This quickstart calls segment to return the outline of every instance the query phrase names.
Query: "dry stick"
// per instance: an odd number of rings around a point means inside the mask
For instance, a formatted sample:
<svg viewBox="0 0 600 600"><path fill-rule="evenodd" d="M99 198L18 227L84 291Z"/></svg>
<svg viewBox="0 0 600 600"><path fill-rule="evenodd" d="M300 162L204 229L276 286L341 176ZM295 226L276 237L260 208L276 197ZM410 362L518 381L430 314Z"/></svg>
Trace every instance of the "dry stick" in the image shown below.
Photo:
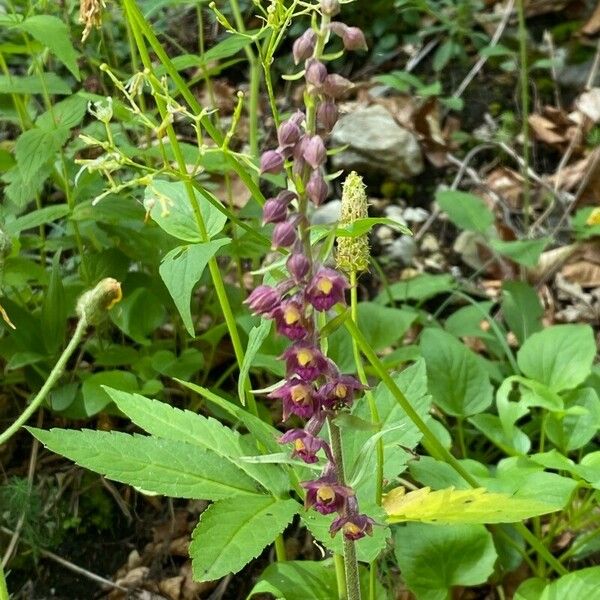
<svg viewBox="0 0 600 600"><path fill-rule="evenodd" d="M480 57L473 67L453 94L452 97L459 98L470 84L479 71L480 71L487 61L489 57L487 56L480 56ZM493 35L488 47L495 47L498 43L509 21L514 5L514 0L510 0L508 3L501 20Z"/></svg>
<svg viewBox="0 0 600 600"><path fill-rule="evenodd" d="M41 549L38 550L40 555L51 560L72 571L102 585L123 591L128 592L132 591L132 588L127 588L83 568L47 550ZM1 531L8 535L14 535L15 532L5 527L0 527L0 531ZM0 588L0 600L2 599Z"/></svg>

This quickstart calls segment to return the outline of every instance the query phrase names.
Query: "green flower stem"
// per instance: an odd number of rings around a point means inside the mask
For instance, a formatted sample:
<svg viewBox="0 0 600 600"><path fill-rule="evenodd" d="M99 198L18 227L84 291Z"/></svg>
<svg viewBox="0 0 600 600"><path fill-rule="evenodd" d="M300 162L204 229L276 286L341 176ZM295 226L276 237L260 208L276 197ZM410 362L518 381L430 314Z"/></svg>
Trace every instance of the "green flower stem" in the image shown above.
<svg viewBox="0 0 600 600"><path fill-rule="evenodd" d="M334 562L336 578L337 587L338 591L338 600L346 600L346 581L344 561L343 556L339 554L334 554L333 558Z"/></svg>
<svg viewBox="0 0 600 600"><path fill-rule="evenodd" d="M423 446L433 458L447 463L473 488L481 487L478 482L441 443L433 432L414 409L406 397L397 385L352 319L345 319L344 324L351 335L356 341L361 351L370 363L376 373L384 383L397 402L423 435ZM529 544L545 561L551 567L560 575L567 574L567 570L548 550L544 545L523 523L516 523L515 528ZM345 309L338 306L338 313L343 313Z"/></svg>
<svg viewBox="0 0 600 600"><path fill-rule="evenodd" d="M208 267L221 308L232 344L237 363L241 366L244 360L244 352L235 320L216 258L213 256L208 262ZM209 239L206 227L194 189L187 173L185 160L178 140L172 125L168 123L166 130L179 171L179 175L183 181L184 185L202 241L206 243ZM139 22L129 10L130 0L125 0L126 10L144 67L151 72L152 68L151 60L143 38ZM258 412L255 400L252 394L249 380L246 378L244 385L246 400L250 411L257 416ZM167 111L164 101L158 93L153 94L163 122L167 122Z"/></svg>
<svg viewBox="0 0 600 600"><path fill-rule="evenodd" d="M28 420L40 406L49 392L62 374L69 359L80 343L84 334L88 324L86 319L82 317L78 322L75 330L68 344L59 358L42 387L32 401L11 426L6 429L0 436L0 445L6 443Z"/></svg>
<svg viewBox="0 0 600 600"><path fill-rule="evenodd" d="M339 599L360 600L361 596L355 542L344 537L344 553L343 560L345 572L346 586L347 595L342 596L338 587ZM336 465L338 480L341 485L345 485L345 478L341 434L339 428L332 420L328 418L328 423L332 452ZM340 558L335 557L337 561Z"/></svg>
<svg viewBox="0 0 600 600"><path fill-rule="evenodd" d="M5 577L4 572L2 565L0 560L0 600L9 600L9 596Z"/></svg>
<svg viewBox="0 0 600 600"><path fill-rule="evenodd" d="M140 31L147 40L175 85L194 113L200 117L200 123L208 134L217 145L221 146L224 141L224 136L214 125L208 115L202 115L202 107L177 70L134 0L122 0L133 29ZM264 204L265 199L258 186L243 164L227 149L223 150L226 160L250 191L253 197L260 205Z"/></svg>
<svg viewBox="0 0 600 600"><path fill-rule="evenodd" d="M287 560L286 551L283 535L279 534L275 539L274 543L276 558L278 562L284 562Z"/></svg>
<svg viewBox="0 0 600 600"><path fill-rule="evenodd" d="M384 450L383 439L381 436L376 443L376 488L375 499L377 504L381 505L382 500L383 482ZM358 326L357 274L355 270L350 272L350 300L351 320ZM352 336L352 345L355 363L359 380L363 385L368 386L368 380L365 372L360 353L356 340ZM379 432L381 428L380 418L373 393L367 389L365 393L369 406L371 417L371 421ZM369 567L369 596L370 600L376 600L375 595L375 590L377 574L377 560L374 560Z"/></svg>

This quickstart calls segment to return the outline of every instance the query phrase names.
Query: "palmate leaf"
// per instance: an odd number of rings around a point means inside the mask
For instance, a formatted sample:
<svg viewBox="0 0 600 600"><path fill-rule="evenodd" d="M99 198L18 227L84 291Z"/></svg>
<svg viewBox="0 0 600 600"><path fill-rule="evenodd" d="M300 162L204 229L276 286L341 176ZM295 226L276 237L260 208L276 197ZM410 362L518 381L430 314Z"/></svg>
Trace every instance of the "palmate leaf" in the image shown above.
<svg viewBox="0 0 600 600"><path fill-rule="evenodd" d="M194 579L198 581L210 581L218 579L228 574L237 572L260 553L290 522L301 506L293 499L280 499L269 496L256 496L254 497L238 497L223 499L216 502L203 512L193 534L193 540L189 548L192 564Z"/></svg>
<svg viewBox="0 0 600 600"><path fill-rule="evenodd" d="M249 497L260 494L259 485L230 461L213 452L184 442L139 435L87 430L78 431L59 429L43 430L35 428L27 429L49 449L70 459L82 466L114 480L138 487L147 492L185 498L216 500L237 495Z"/></svg>
<svg viewBox="0 0 600 600"><path fill-rule="evenodd" d="M388 515L388 523L411 521L435 523L512 523L558 510L557 506L529 498L518 498L502 493L489 492L483 488L460 490L453 487L435 491L427 487L407 493L402 485L386 494L382 503Z"/></svg>

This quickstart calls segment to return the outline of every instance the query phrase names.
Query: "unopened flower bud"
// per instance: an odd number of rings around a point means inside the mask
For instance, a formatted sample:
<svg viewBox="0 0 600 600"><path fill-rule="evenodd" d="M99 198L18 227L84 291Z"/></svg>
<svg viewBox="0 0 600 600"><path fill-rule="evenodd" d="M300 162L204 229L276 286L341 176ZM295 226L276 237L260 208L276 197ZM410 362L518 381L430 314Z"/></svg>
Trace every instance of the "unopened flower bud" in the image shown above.
<svg viewBox="0 0 600 600"><path fill-rule="evenodd" d="M337 98L341 97L351 89L354 85L349 80L335 73L327 76L321 87L322 92L326 95L332 98Z"/></svg>
<svg viewBox="0 0 600 600"><path fill-rule="evenodd" d="M361 177L353 170L347 177L343 185L340 225L350 225L359 219L368 218L368 202L364 184ZM370 254L369 244L367 235L353 237L337 237L337 243L336 264L338 268L348 273L368 270Z"/></svg>
<svg viewBox="0 0 600 600"><path fill-rule="evenodd" d="M288 247L293 245L297 238L296 227L289 221L282 221L284 222L277 223L273 231L272 243L274 248L281 247Z"/></svg>
<svg viewBox="0 0 600 600"><path fill-rule="evenodd" d="M303 111L298 110L289 118L289 122L291 122L300 127L305 120L305 115Z"/></svg>
<svg viewBox="0 0 600 600"><path fill-rule="evenodd" d="M342 39L345 49L350 51L361 50L367 50L368 48L365 37L361 29L357 27L346 27L346 28L342 35Z"/></svg>
<svg viewBox="0 0 600 600"><path fill-rule="evenodd" d="M340 5L339 0L321 0L320 5L322 14L331 17L336 16L340 11Z"/></svg>
<svg viewBox="0 0 600 600"><path fill-rule="evenodd" d="M306 69L305 78L308 84L318 89L324 82L328 75L326 66L321 62L315 59L311 59Z"/></svg>
<svg viewBox="0 0 600 600"><path fill-rule="evenodd" d="M328 133L330 132L337 121L338 117L338 110L336 104L332 98L327 98L318 104L316 116L318 127Z"/></svg>
<svg viewBox="0 0 600 600"><path fill-rule="evenodd" d="M303 158L313 169L317 169L320 165L324 163L326 159L326 149L323 140L318 134L314 136L310 137L303 147Z"/></svg>
<svg viewBox="0 0 600 600"><path fill-rule="evenodd" d="M282 190L276 197L277 200L283 203L287 206L288 205L294 200L298 197L296 193L289 190Z"/></svg>
<svg viewBox="0 0 600 600"><path fill-rule="evenodd" d="M306 186L306 192L311 201L317 206L322 205L328 194L328 186L318 169L313 171Z"/></svg>
<svg viewBox="0 0 600 600"><path fill-rule="evenodd" d="M284 163L284 159L283 155L279 152L275 150L270 150L263 153L261 157L260 164L260 173L263 174L267 173L276 174L280 172L283 168Z"/></svg>
<svg viewBox="0 0 600 600"><path fill-rule="evenodd" d="M314 51L316 40L316 32L311 28L309 28L298 38L294 42L292 51L295 64L297 65L302 61L311 57Z"/></svg>
<svg viewBox="0 0 600 600"><path fill-rule="evenodd" d="M87 291L81 295L77 303L76 309L78 316L89 324L95 324L99 322L106 312L122 299L122 291L119 282L113 278L104 278L92 289Z"/></svg>
<svg viewBox="0 0 600 600"><path fill-rule="evenodd" d="M244 302L249 308L252 313L257 314L267 314L269 313L280 305L281 299L280 293L274 288L266 285L260 285L252 291L252 292Z"/></svg>
<svg viewBox="0 0 600 600"><path fill-rule="evenodd" d="M297 282L301 281L305 277L308 272L310 267L310 263L308 259L304 254L298 252L292 254L288 259L286 264L288 271Z"/></svg>
<svg viewBox="0 0 600 600"><path fill-rule="evenodd" d="M291 146L297 143L301 136L301 131L298 125L290 119L290 120L283 122L280 126L277 133L279 145L283 147Z"/></svg>
<svg viewBox="0 0 600 600"><path fill-rule="evenodd" d="M263 207L263 223L277 223L285 220L287 216L287 203L281 201L276 198L271 198L266 201Z"/></svg>

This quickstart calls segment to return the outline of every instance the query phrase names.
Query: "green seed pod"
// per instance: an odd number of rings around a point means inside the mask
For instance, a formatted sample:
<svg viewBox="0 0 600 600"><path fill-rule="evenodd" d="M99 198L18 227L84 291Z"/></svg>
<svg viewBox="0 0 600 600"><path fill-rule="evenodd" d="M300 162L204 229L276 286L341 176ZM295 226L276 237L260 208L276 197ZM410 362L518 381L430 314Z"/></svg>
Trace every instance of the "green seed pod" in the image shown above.
<svg viewBox="0 0 600 600"><path fill-rule="evenodd" d="M351 225L359 219L368 218L368 202L364 184L361 177L354 170L346 177L343 186L340 226ZM366 234L354 237L337 237L336 267L348 273L368 270L370 254L368 237Z"/></svg>
<svg viewBox="0 0 600 600"><path fill-rule="evenodd" d="M104 278L92 289L85 292L81 295L77 303L77 314L89 324L96 324L100 321L107 311L122 299L122 291L119 282L113 278Z"/></svg>

